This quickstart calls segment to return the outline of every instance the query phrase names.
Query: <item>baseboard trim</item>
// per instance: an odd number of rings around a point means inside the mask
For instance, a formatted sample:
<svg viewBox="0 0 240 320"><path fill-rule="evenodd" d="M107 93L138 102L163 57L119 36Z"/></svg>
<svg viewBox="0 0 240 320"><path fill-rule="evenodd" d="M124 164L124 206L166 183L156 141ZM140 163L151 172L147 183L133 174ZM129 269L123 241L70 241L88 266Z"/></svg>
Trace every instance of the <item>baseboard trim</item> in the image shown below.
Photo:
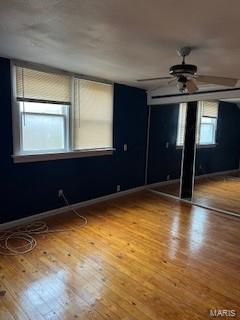
<svg viewBox="0 0 240 320"><path fill-rule="evenodd" d="M85 207L105 201L112 199L121 197L129 194L138 192L143 190L146 189L146 186L141 186L139 187L138 187L122 191L108 195L89 200L69 205L70 206L65 206L55 209L36 214L26 217L18 219L8 222L0 224L0 230L4 230L12 228L35 221L41 219L67 212L73 209L75 209Z"/></svg>
<svg viewBox="0 0 240 320"><path fill-rule="evenodd" d="M154 183L150 184L147 184L146 186L147 188L151 188L170 184L177 182L180 182L180 179L171 179L173 180L168 180Z"/></svg>
<svg viewBox="0 0 240 320"><path fill-rule="evenodd" d="M168 184L179 181L179 179L175 179L173 180L169 180L141 186L111 194L93 199L73 204L68 206L64 206L59 208L39 213L23 218L18 219L8 222L0 224L0 231L12 228L21 225L35 221L41 219L60 214L75 209L85 207L105 201L112 199L121 197L129 194L138 192L146 189L154 193L183 202L190 204L199 206L199 205L186 200L182 200L175 196L170 195L157 191L150 189L151 188L159 186ZM232 173L240 171L239 169L235 169L237 170L232 170L213 173L208 174L195 177L198 179L201 178ZM238 215L230 212L219 209L213 208L204 207L204 208L239 217Z"/></svg>
<svg viewBox="0 0 240 320"><path fill-rule="evenodd" d="M240 172L240 169L232 169L234 170L222 171L211 173L205 174L196 176L195 179L198 180L202 178L206 178L221 175L225 175L229 174L236 173ZM180 179L171 179L173 180L168 180L154 183L146 185L148 188L159 187L157 186L162 186L177 182L180 182Z"/></svg>
<svg viewBox="0 0 240 320"><path fill-rule="evenodd" d="M207 210L212 211L223 214L228 215L234 217L240 218L240 215L236 213L229 211L213 207L206 206L202 204L197 203L193 201L191 201L184 199L179 198L176 196L158 191L150 189L146 189L152 193L156 194L159 196L165 197L169 199L176 200L183 203L202 208Z"/></svg>
<svg viewBox="0 0 240 320"><path fill-rule="evenodd" d="M200 175L199 175L194 178L198 179L205 178L213 176L224 175L235 173L240 172L240 169L234 169L232 170L222 171L211 173Z"/></svg>

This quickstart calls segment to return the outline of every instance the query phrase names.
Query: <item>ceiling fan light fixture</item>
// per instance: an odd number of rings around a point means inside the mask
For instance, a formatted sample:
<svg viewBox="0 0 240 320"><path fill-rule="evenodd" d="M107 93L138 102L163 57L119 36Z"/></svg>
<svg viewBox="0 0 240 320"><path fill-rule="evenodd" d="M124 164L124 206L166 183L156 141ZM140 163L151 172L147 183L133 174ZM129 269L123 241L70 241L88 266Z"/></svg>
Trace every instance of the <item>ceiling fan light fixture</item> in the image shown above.
<svg viewBox="0 0 240 320"><path fill-rule="evenodd" d="M182 62L183 63L171 66L169 70L170 77L159 77L155 78L143 79L137 81L150 81L162 79L166 80L170 79L169 84L173 81L177 80L177 87L179 91L183 93L188 92L186 93L192 94L198 91L198 87L195 81L196 81L219 86L235 87L240 79L225 77L202 75L197 74L197 66L190 64L186 64L185 59L191 52L192 48L190 47L184 47L177 50L179 56L182 57Z"/></svg>
<svg viewBox="0 0 240 320"><path fill-rule="evenodd" d="M185 75L185 74L188 75L195 76L197 73L197 66L189 64L179 64L171 67L169 71L169 74L174 76Z"/></svg>
<svg viewBox="0 0 240 320"><path fill-rule="evenodd" d="M184 77L180 77L177 82L177 87L180 92L183 93L187 91L186 83L187 79Z"/></svg>

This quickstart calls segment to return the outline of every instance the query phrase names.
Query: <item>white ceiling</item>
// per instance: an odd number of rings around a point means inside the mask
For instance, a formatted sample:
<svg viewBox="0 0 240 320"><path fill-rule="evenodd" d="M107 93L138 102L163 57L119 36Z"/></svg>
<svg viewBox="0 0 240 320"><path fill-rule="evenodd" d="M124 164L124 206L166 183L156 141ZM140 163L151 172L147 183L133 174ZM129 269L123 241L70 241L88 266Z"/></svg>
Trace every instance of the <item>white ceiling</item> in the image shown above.
<svg viewBox="0 0 240 320"><path fill-rule="evenodd" d="M161 76L166 76L170 65L180 62L175 50L182 46L188 45L196 48L187 61L198 65L199 73L240 78L240 0L203 0L199 1L189 0L45 0L17 0L5 1L1 0L0 5L0 55L44 64L67 70L141 87L150 88L158 84L146 84L134 82L139 78Z"/></svg>

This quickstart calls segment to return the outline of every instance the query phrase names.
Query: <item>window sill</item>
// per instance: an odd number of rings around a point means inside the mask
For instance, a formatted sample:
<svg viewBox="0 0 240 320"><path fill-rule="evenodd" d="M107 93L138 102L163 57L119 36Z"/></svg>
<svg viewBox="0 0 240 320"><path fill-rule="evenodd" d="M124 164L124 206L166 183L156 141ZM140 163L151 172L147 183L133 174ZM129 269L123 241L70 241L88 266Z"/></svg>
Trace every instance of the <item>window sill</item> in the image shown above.
<svg viewBox="0 0 240 320"><path fill-rule="evenodd" d="M197 148L197 149L206 148L214 148L218 145L216 144L203 144L199 145L198 143ZM183 146L180 146L178 145L177 144L176 149L183 149Z"/></svg>
<svg viewBox="0 0 240 320"><path fill-rule="evenodd" d="M101 156L112 155L115 150L114 148L109 148L103 149L105 148L101 149L89 149L81 150L66 152L51 153L39 154L26 154L12 155L12 156L14 163L25 163L29 162L48 161L53 160L68 159L75 158L92 157Z"/></svg>
<svg viewBox="0 0 240 320"><path fill-rule="evenodd" d="M197 145L198 150L199 149L204 148L214 148L218 145L216 144L200 144L202 145Z"/></svg>

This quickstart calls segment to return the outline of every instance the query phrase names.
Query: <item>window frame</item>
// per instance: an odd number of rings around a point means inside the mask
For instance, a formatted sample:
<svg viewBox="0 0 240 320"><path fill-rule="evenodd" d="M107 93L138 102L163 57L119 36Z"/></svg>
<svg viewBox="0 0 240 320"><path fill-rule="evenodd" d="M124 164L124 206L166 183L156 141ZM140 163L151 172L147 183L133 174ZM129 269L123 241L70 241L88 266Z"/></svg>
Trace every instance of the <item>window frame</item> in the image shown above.
<svg viewBox="0 0 240 320"><path fill-rule="evenodd" d="M37 154L51 153L64 152L68 152L69 150L69 144L68 140L69 136L69 121L70 121L69 117L69 113L70 107L68 111L68 112L61 114L53 113L49 113L43 112L45 113L37 112L21 111L19 112L20 116L20 135L19 133L20 139L20 143L21 145L23 141L23 137L22 134L23 132L22 127L24 119L23 120L24 115L39 115L60 117L63 118L64 130L64 148L60 149L56 149L38 150L40 151L34 150L24 151L22 145L20 147L21 153L22 155ZM58 106L62 106L64 105L60 105Z"/></svg>
<svg viewBox="0 0 240 320"><path fill-rule="evenodd" d="M212 145L216 146L216 139L217 127L218 117L212 117L202 116L201 118L200 116L199 131L199 141L198 146L214 146ZM212 129L213 135L213 142L209 143L201 143L201 131L202 125L208 125L213 127L213 131ZM216 124L210 123L205 123L201 120L204 118L210 119L214 119L216 120Z"/></svg>
<svg viewBox="0 0 240 320"><path fill-rule="evenodd" d="M200 110L199 102L198 100L197 119L197 132L196 139L199 141L196 141L196 146L198 149L203 148L213 148L217 146L217 140L216 142L217 134L218 120L218 116L216 117L206 117L205 115L205 118L212 118L216 119L216 123L214 137L214 143L200 143L200 135L201 125L202 121L201 120L202 118ZM182 149L184 144L184 141L183 144L178 144L179 138L178 136L179 132L179 120L178 122L177 134L176 143L176 149ZM179 113L180 111L180 104L185 104L185 102L181 102L183 103L179 103ZM185 133L186 122L186 119L185 122L184 130ZM218 103L218 109L219 107L219 101L214 101ZM185 136L185 134L184 132L184 136ZM178 116L179 118L179 115Z"/></svg>
<svg viewBox="0 0 240 320"><path fill-rule="evenodd" d="M74 78L83 79L112 85L113 87L112 101L114 101L114 82L92 77L87 77L42 65L16 60L11 60L11 77L12 111L12 121L13 143L13 152L12 156L14 163L33 162L74 158L91 157L108 155L112 155L115 150L114 145L114 128L113 117L112 120L112 147L108 148L100 148L78 149L77 150L73 149L73 139L74 103ZM66 125L65 132L65 145L66 149L62 150L49 150L41 152L34 151L32 152L23 152L21 142L22 144L21 116L22 112L20 110L20 103L17 99L16 84L16 66L24 67L45 72L69 75L71 77L70 84L70 93L71 99L69 107L68 114L65 125ZM51 103L51 101L43 101L46 103ZM114 105L112 104L113 111L112 114L114 113Z"/></svg>

